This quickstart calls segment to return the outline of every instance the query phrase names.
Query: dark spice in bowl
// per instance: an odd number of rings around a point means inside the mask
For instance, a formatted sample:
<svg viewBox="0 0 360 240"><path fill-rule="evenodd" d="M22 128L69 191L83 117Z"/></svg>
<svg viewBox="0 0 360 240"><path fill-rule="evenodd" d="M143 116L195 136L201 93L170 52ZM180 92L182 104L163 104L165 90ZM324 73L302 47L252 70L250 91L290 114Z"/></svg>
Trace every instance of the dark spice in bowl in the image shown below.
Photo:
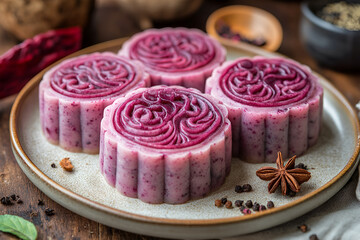
<svg viewBox="0 0 360 240"><path fill-rule="evenodd" d="M256 38L251 39L246 37L242 34L238 32L233 31L228 24L227 24L223 21L219 21L216 27L216 30L217 32L221 37L229 39L235 41L240 41L254 45L260 47L265 46L267 42L266 39L260 36Z"/></svg>
<svg viewBox="0 0 360 240"><path fill-rule="evenodd" d="M360 31L350 30L354 26L360 23L351 23L349 21L346 29L337 25L330 20L325 20L324 12L327 12L335 20L340 24L343 13L344 9L342 11L339 7L335 11L332 4L338 4L342 1L336 0L321 0L317 1L313 1L303 2L301 6L302 16L300 28L302 41L304 44L309 54L322 66L330 68L334 70L359 71L360 67ZM348 6L352 6L354 7L360 5L360 0L344 0L341 2L346 2ZM356 19L356 14L351 16L345 16L347 17ZM326 10L330 6L330 11Z"/></svg>
<svg viewBox="0 0 360 240"><path fill-rule="evenodd" d="M351 31L356 31L360 30L360 3L349 3L344 1L338 2L330 3L324 6L317 14L320 18L341 28L344 28Z"/></svg>

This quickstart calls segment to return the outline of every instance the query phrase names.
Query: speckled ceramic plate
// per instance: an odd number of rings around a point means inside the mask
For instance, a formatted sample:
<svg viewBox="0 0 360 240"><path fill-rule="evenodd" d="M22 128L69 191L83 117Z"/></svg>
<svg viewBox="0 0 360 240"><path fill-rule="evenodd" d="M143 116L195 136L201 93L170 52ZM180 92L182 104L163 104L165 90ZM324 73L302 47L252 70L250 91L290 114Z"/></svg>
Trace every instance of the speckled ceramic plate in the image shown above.
<svg viewBox="0 0 360 240"><path fill-rule="evenodd" d="M310 169L312 177L309 182L303 184L301 192L292 198L282 196L279 191L271 195L267 193L267 182L262 181L256 177L255 171L266 164L249 164L234 158L232 165L232 172L222 187L205 198L179 205L158 204L154 205L144 203L136 199L124 197L106 183L100 173L98 166L98 155L91 155L80 153L71 153L49 143L45 139L40 130L38 102L38 86L43 73L40 73L24 88L18 96L13 106L10 119L11 140L14 154L22 170L35 185L56 202L76 213L101 223L117 228L132 232L155 236L173 238L220 238L253 232L274 226L290 220L304 214L322 204L342 188L354 171L358 161L359 147L359 124L354 110L340 93L325 78L320 79L325 91L322 132L318 143L296 161L306 163ZM271 199L275 204L275 208L254 214L243 216L237 208L230 209L214 207L214 200L226 196L233 201L239 199L246 200L250 199L264 204ZM125 39L120 39L90 47L71 56L97 51L117 51ZM228 58L231 59L245 55L249 56L258 55L275 56L275 54L261 51L255 48L246 50L228 49ZM71 173L63 171L60 167L50 168L52 163L58 164L63 157L70 157L76 170ZM253 192L238 194L234 192L235 184L251 183L253 187Z"/></svg>

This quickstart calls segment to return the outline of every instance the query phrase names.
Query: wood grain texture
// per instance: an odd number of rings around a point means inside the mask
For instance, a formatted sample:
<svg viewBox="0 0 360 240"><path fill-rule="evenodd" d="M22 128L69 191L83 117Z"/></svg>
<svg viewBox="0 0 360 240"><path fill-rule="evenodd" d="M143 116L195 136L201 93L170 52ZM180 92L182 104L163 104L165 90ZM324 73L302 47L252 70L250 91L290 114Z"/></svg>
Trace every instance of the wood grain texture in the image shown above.
<svg viewBox="0 0 360 240"><path fill-rule="evenodd" d="M23 204L15 204L11 206L0 205L0 214L12 214L20 216L34 223L39 233L39 239L101 239L110 240L115 239L136 240L148 240L157 238L138 235L111 228L87 219L73 213L54 202L37 189L26 177L17 164L11 150L9 134L9 115L11 108L11 101L0 100L0 198L14 194L19 195L23 201ZM241 1L229 0L224 1L212 0L206 0L199 11L185 19L164 23L154 23L154 27L175 26L194 27L204 30L207 17L216 9L225 5L242 4L250 5L262 8L270 12L278 18L283 27L284 39L279 52L307 65L331 81L346 97L353 106L360 98L360 73L342 73L318 66L315 62L307 53L300 40L299 31L300 7L299 1L245 0ZM100 42L130 35L140 30L135 21L118 7L114 1L100 0L89 26L85 32L85 47ZM18 42L14 38L0 29L0 54ZM47 207L55 210L55 216L47 216L44 212ZM17 239L11 235L0 232L0 239ZM45 202L43 206L38 205L39 198Z"/></svg>

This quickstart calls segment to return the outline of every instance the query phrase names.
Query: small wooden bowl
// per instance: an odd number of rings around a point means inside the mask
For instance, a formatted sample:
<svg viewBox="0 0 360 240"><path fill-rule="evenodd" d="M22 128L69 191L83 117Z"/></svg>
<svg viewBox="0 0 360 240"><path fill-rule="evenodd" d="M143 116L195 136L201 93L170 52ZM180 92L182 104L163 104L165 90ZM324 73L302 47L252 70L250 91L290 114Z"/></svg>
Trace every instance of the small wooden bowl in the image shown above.
<svg viewBox="0 0 360 240"><path fill-rule="evenodd" d="M261 9L253 7L241 5L233 5L235 6L230 6L219 9L212 13L207 20L206 27L208 34L216 38L224 45L236 47L236 45L251 45L240 41L236 41L222 37L219 35L216 29L220 22L222 22L229 26L231 30L249 39L262 38L266 39L266 44L261 48L271 51L276 51L280 47L283 36L282 28L278 20L270 13Z"/></svg>

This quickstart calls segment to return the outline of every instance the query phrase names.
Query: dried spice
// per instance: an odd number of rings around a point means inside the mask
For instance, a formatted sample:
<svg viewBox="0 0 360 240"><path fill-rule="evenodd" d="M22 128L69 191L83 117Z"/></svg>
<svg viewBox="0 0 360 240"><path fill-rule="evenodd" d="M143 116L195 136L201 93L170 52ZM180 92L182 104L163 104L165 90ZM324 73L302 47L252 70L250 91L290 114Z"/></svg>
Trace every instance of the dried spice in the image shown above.
<svg viewBox="0 0 360 240"><path fill-rule="evenodd" d="M241 207L242 206L244 201L242 200L236 200L235 203L234 203L236 207Z"/></svg>
<svg viewBox="0 0 360 240"><path fill-rule="evenodd" d="M215 206L217 207L221 207L223 205L221 201L222 200L217 199L216 201L215 199Z"/></svg>
<svg viewBox="0 0 360 240"><path fill-rule="evenodd" d="M216 28L217 33L222 37L231 40L239 42L240 41L254 45L260 47L266 45L267 43L266 39L262 38L264 37L259 37L252 39L247 38L241 34L237 32L232 31L229 25L227 24L223 21L218 21Z"/></svg>
<svg viewBox="0 0 360 240"><path fill-rule="evenodd" d="M260 208L260 204L256 203L254 203L253 208L252 206L253 211L259 211Z"/></svg>
<svg viewBox="0 0 360 240"><path fill-rule="evenodd" d="M245 206L248 208L252 208L253 206L253 204L251 200L247 200L249 201L246 201Z"/></svg>
<svg viewBox="0 0 360 240"><path fill-rule="evenodd" d="M0 201L1 203L2 204L6 206L8 206L13 205L13 204L10 197L6 196L4 197L2 197Z"/></svg>
<svg viewBox="0 0 360 240"><path fill-rule="evenodd" d="M38 200L38 204L39 206L43 206L44 205L44 201L39 199Z"/></svg>
<svg viewBox="0 0 360 240"><path fill-rule="evenodd" d="M70 160L70 158L66 157L68 158L64 158L60 161L60 165L65 171L72 172L74 167L73 166Z"/></svg>
<svg viewBox="0 0 360 240"><path fill-rule="evenodd" d="M243 192L248 192L252 191L252 186L249 184L245 184L242 186Z"/></svg>
<svg viewBox="0 0 360 240"><path fill-rule="evenodd" d="M52 163L51 166L52 168L56 168L56 167L55 163Z"/></svg>
<svg viewBox="0 0 360 240"><path fill-rule="evenodd" d="M360 31L360 3L350 3L343 1L340 2L330 3L324 6L317 14L317 15L324 20L341 28L344 28L351 31Z"/></svg>
<svg viewBox="0 0 360 240"><path fill-rule="evenodd" d="M260 205L260 209L258 210L263 211L267 209L264 205Z"/></svg>
<svg viewBox="0 0 360 240"><path fill-rule="evenodd" d="M227 200L227 199L228 198L225 197L221 198L221 202L223 205L226 204Z"/></svg>
<svg viewBox="0 0 360 240"><path fill-rule="evenodd" d="M4 206L9 206L14 204L15 203L22 204L23 202L18 195L12 194L13 195L2 197L0 200L1 204L6 205Z"/></svg>
<svg viewBox="0 0 360 240"><path fill-rule="evenodd" d="M80 27L73 27L64 29L54 30L38 35L31 39L27 39L22 43L15 46L1 56L0 57L0 98L6 97L16 93L34 76L52 63L76 51L81 47L82 35Z"/></svg>
<svg viewBox="0 0 360 240"><path fill-rule="evenodd" d="M243 189L241 185L236 185L235 187L235 191L236 193L240 193L243 192Z"/></svg>
<svg viewBox="0 0 360 240"><path fill-rule="evenodd" d="M273 201L268 201L267 204L267 208L269 209L274 208L274 204Z"/></svg>
<svg viewBox="0 0 360 240"><path fill-rule="evenodd" d="M47 216L51 216L55 215L55 213L53 209L47 208L45 209L45 213Z"/></svg>
<svg viewBox="0 0 360 240"><path fill-rule="evenodd" d="M309 240L319 240L319 239L316 234L312 234L309 238Z"/></svg>
<svg viewBox="0 0 360 240"><path fill-rule="evenodd" d="M303 163L299 163L293 167L295 168L299 168L303 169L308 170L308 167Z"/></svg>
<svg viewBox="0 0 360 240"><path fill-rule="evenodd" d="M244 208L241 212L246 215L251 214L252 213L250 209L248 209Z"/></svg>
<svg viewBox="0 0 360 240"><path fill-rule="evenodd" d="M269 167L263 167L256 171L256 175L262 180L271 181L268 185L268 189L269 193L274 193L277 188L281 185L282 194L285 195L287 194L289 190L295 192L299 192L301 184L307 181L311 178L311 174L307 170L298 168L294 168L295 164L295 160L296 156L294 156L287 162L284 167L284 163L281 152L278 152L278 156L276 162L277 168Z"/></svg>
<svg viewBox="0 0 360 240"><path fill-rule="evenodd" d="M228 200L225 204L225 206L228 210L229 209L233 208L232 203L232 202Z"/></svg>
<svg viewBox="0 0 360 240"><path fill-rule="evenodd" d="M298 228L299 230L304 233L308 231L309 229L307 225L306 224L302 224L304 225L298 226Z"/></svg>

